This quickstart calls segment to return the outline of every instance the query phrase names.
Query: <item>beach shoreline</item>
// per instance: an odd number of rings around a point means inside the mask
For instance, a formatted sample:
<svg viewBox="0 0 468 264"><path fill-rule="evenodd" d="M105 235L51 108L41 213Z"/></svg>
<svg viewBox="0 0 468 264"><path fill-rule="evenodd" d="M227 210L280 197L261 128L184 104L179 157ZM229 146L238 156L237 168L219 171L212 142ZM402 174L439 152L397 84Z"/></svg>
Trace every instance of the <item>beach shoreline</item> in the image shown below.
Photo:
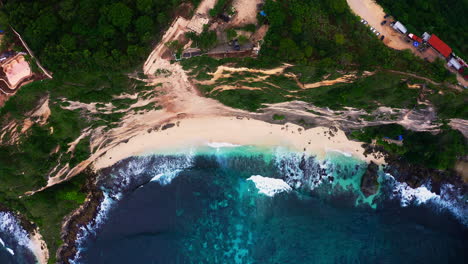
<svg viewBox="0 0 468 264"><path fill-rule="evenodd" d="M284 147L293 152L298 152L313 156L323 160L328 152L340 152L348 156L369 162L373 162L380 165L385 163L383 155L366 155L361 142L349 140L343 131L333 127L317 127L306 129L296 124L288 123L282 125L270 123L254 119L239 117L208 116L182 119L164 125L151 131L146 131L123 142L110 149L96 160L93 165L95 172L108 167L128 157L156 154L172 154L175 150L194 149L216 143L222 143L243 146L272 147Z"/></svg>
<svg viewBox="0 0 468 264"><path fill-rule="evenodd" d="M49 253L46 242L44 240L42 236L39 232L39 230L36 230L31 233L30 234L30 248L36 259L39 264L47 264L49 259Z"/></svg>

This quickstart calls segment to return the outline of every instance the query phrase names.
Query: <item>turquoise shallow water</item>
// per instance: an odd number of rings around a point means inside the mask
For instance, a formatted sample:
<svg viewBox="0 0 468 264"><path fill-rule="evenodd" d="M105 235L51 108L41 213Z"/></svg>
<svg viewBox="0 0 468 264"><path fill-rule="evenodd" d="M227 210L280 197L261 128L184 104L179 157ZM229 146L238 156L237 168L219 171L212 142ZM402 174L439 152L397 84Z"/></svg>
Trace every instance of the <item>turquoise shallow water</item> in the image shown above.
<svg viewBox="0 0 468 264"><path fill-rule="evenodd" d="M409 202L409 206L402 207L400 200L394 198L392 182L383 180L379 193L373 197L365 199L358 187L366 164L337 153L330 153L325 162L321 162L282 150L259 150L244 147L232 149L206 150L188 158L152 156L130 159L104 172L101 184L110 197L120 197L106 213L107 217L93 235L88 234L80 245L82 249L77 263L460 263L467 258L467 229L449 211L437 209L438 204ZM289 184L294 190L270 197L260 193L254 182L247 180L252 174L281 179Z"/></svg>

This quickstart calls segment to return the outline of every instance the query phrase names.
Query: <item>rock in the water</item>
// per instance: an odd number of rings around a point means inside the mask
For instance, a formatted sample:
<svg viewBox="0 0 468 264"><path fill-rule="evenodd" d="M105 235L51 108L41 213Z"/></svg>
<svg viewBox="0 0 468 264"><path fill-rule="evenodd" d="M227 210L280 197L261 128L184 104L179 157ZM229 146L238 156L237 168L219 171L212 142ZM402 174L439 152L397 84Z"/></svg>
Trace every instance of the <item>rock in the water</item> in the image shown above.
<svg viewBox="0 0 468 264"><path fill-rule="evenodd" d="M368 166L366 170L366 171L362 177L361 182L361 190L363 194L367 197L376 193L378 189L379 185L378 180L378 171L379 167L373 162L371 162Z"/></svg>

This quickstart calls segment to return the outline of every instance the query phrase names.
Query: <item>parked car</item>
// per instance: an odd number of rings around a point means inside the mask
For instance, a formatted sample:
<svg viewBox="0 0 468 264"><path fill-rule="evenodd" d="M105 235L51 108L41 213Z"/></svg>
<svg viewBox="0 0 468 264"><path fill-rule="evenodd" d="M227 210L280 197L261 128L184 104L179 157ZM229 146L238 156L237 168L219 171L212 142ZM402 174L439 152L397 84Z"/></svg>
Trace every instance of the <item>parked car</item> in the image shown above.
<svg viewBox="0 0 468 264"><path fill-rule="evenodd" d="M369 23L365 20L363 19L362 18L360 22L364 24L365 25Z"/></svg>
<svg viewBox="0 0 468 264"><path fill-rule="evenodd" d="M380 40L382 40L383 41L385 37L383 34L380 38Z"/></svg>
<svg viewBox="0 0 468 264"><path fill-rule="evenodd" d="M381 22L381 25L384 25L388 22L385 20Z"/></svg>
<svg viewBox="0 0 468 264"><path fill-rule="evenodd" d="M385 14L384 18L386 19L387 18L391 15L387 14Z"/></svg>
<svg viewBox="0 0 468 264"><path fill-rule="evenodd" d="M370 29L373 33L374 28L372 27L370 27Z"/></svg>
<svg viewBox="0 0 468 264"><path fill-rule="evenodd" d="M376 33L377 31L375 28L371 30L373 32L371 33Z"/></svg>
<svg viewBox="0 0 468 264"><path fill-rule="evenodd" d="M377 37L378 36L380 35L380 32L377 32L375 33Z"/></svg>

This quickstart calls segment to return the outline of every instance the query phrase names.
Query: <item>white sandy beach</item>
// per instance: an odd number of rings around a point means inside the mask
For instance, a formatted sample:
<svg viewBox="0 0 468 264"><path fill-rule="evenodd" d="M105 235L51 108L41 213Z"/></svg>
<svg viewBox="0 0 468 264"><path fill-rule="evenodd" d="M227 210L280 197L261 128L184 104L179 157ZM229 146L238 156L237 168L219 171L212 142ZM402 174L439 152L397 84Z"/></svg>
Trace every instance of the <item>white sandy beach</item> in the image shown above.
<svg viewBox="0 0 468 264"><path fill-rule="evenodd" d="M318 127L306 130L298 125L288 123L284 125L272 124L258 120L244 118L240 119L233 117L202 117L179 120L178 125L168 129L143 133L132 138L126 143L122 143L109 150L94 162L94 168L97 170L111 166L117 162L128 157L158 153L166 153L172 149L189 149L215 142L222 142L237 145L245 145L262 147L281 146L296 152L302 152L310 155L314 155L321 159L325 158L326 152L337 151L370 162L371 160L379 164L384 162L383 158L376 159L371 155L365 158L362 143L348 140L343 131L332 132L334 136L329 135L330 128Z"/></svg>

